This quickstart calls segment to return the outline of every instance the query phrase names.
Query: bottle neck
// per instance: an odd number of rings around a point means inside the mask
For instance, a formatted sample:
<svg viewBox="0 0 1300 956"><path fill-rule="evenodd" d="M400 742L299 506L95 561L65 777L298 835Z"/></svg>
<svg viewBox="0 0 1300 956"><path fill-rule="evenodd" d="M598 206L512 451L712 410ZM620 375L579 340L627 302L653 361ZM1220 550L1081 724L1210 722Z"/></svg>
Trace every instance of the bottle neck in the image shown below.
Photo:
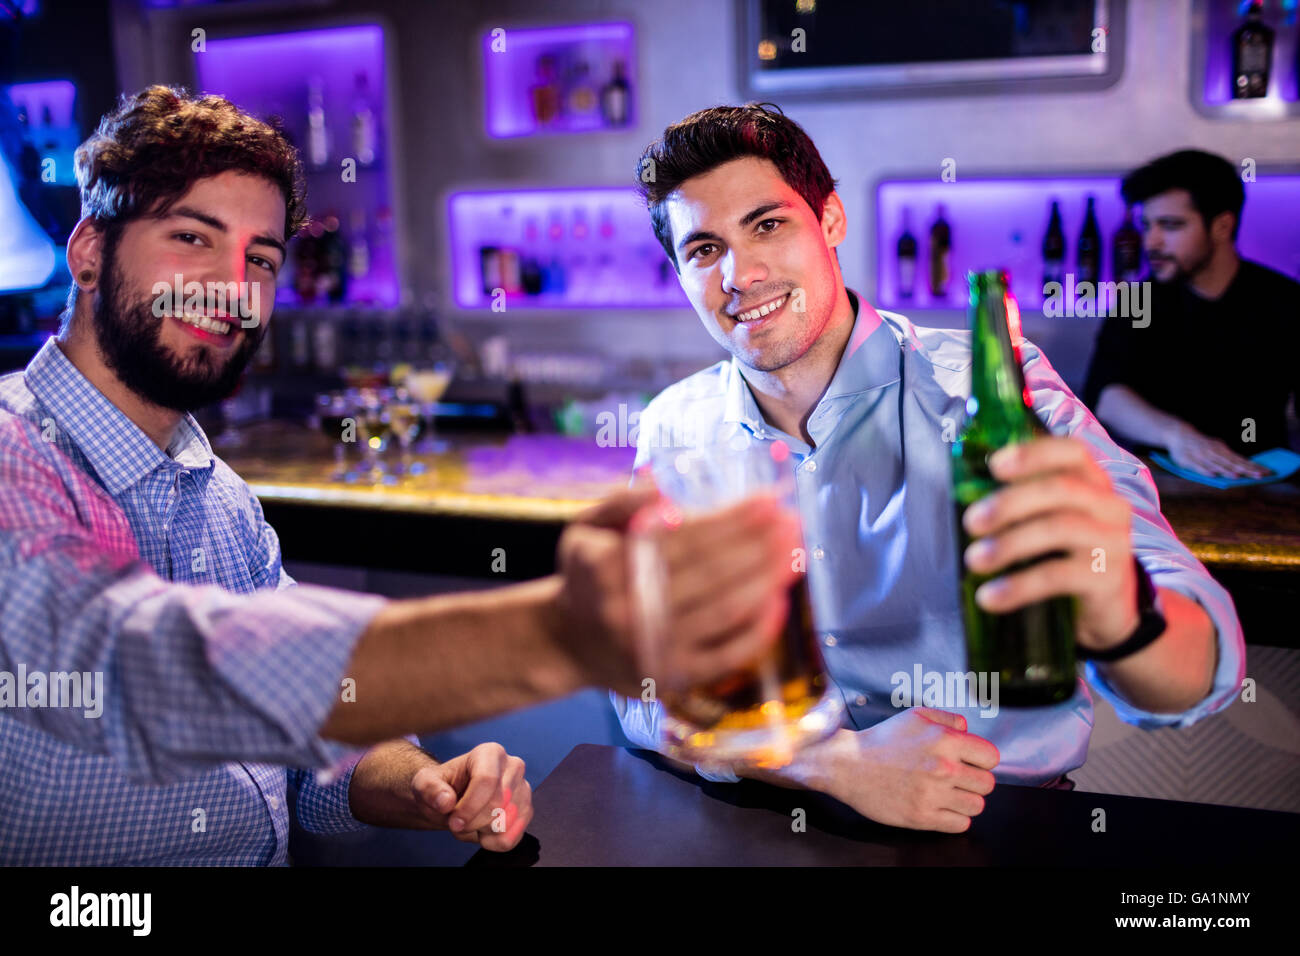
<svg viewBox="0 0 1300 956"><path fill-rule="evenodd" d="M972 379L971 396L977 404L973 412L973 425L1001 445L1014 439L1028 437L1032 432L1030 405L1020 360L1018 341L1013 345L1011 326L1015 326L1016 337L1019 338L1019 317L1014 299L1010 298L1000 280L983 273L972 278L971 330L972 334Z"/></svg>

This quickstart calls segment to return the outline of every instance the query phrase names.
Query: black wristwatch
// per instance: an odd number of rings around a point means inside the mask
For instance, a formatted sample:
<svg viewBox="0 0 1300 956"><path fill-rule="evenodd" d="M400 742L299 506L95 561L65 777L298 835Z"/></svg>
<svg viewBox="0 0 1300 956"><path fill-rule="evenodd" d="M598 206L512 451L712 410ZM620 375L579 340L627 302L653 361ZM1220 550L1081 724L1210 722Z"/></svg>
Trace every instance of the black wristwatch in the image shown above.
<svg viewBox="0 0 1300 956"><path fill-rule="evenodd" d="M1090 650L1079 645L1076 649L1079 657L1095 661L1112 662L1132 655L1155 641L1166 629L1167 621L1156 605L1156 592L1149 576L1135 556L1134 565L1138 582L1138 609L1140 618L1137 628L1124 642L1104 650Z"/></svg>

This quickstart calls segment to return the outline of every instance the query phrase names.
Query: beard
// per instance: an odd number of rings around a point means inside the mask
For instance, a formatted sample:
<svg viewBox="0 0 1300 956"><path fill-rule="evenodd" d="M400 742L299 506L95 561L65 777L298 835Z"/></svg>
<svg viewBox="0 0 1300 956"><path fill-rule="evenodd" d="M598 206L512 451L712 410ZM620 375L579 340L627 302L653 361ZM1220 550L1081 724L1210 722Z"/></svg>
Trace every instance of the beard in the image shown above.
<svg viewBox="0 0 1300 956"><path fill-rule="evenodd" d="M1177 258L1171 258L1167 260L1174 265L1174 272L1167 280L1158 280L1169 286L1187 286L1210 265L1213 257L1213 248L1206 248L1202 254L1191 259L1186 266Z"/></svg>
<svg viewBox="0 0 1300 956"><path fill-rule="evenodd" d="M184 413L230 397L238 385L245 369L266 333L268 323L260 322L254 329L242 329L242 341L226 353L200 347L179 356L162 341L162 328L168 317L154 316L152 296L130 301L125 291L114 248L105 246L103 279L94 301L93 324L96 341L106 363L124 385L144 400L160 407Z"/></svg>

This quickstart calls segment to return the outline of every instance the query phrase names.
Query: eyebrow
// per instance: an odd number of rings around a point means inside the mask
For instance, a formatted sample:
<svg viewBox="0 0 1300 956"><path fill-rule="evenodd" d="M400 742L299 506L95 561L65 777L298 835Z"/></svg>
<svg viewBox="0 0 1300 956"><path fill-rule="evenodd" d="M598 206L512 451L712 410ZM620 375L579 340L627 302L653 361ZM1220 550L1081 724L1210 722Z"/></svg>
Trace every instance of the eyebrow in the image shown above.
<svg viewBox="0 0 1300 956"><path fill-rule="evenodd" d="M182 206L174 209L168 214L167 218L182 217L194 219L222 233L228 232L228 227L223 221L209 214L189 206ZM269 246L278 250L283 257L286 253L286 248L284 242L270 235L258 235L251 238L250 244L257 244Z"/></svg>
<svg viewBox="0 0 1300 956"><path fill-rule="evenodd" d="M737 223L742 227L747 226L769 212L777 209L792 208L792 203L782 200L778 200L758 206L740 219ZM708 240L721 241L721 237L713 233L702 230L696 230L685 237L678 243L676 248L680 251L690 244L702 240Z"/></svg>

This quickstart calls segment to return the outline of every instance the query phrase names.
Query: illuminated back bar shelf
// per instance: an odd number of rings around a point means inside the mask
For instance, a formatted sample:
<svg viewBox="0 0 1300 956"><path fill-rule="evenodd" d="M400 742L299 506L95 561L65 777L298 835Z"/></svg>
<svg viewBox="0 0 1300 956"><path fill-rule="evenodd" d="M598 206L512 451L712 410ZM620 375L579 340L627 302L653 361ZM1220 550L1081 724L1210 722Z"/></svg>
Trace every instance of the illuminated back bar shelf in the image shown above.
<svg viewBox="0 0 1300 956"><path fill-rule="evenodd" d="M286 133L302 154L306 171L309 213L320 224L332 213L350 262L343 304L395 306L399 303L397 239L393 208L395 204L384 29L379 24L360 24L278 33L207 38L206 51L193 55L199 89L219 93L260 118L282 117ZM313 161L308 107L315 94L323 116L327 149ZM278 297L283 304L309 304L295 291L293 259L281 273ZM373 135L358 137L358 115L368 111ZM353 255L357 242L364 241L364 255ZM369 155L357 148L363 140L371 144Z"/></svg>
<svg viewBox="0 0 1300 956"><path fill-rule="evenodd" d="M459 192L448 197L454 302L463 309L496 311L599 308L680 308L688 305L672 267L652 231L646 211L631 188L598 187Z"/></svg>
<svg viewBox="0 0 1300 956"><path fill-rule="evenodd" d="M634 26L625 22L605 22L533 28L494 28L485 30L482 39L485 129L493 139L553 134L587 133L633 127L636 122L637 75Z"/></svg>
<svg viewBox="0 0 1300 956"><path fill-rule="evenodd" d="M1270 121L1300 116L1300 27L1297 23L1298 5L1296 0L1270 0L1264 4L1260 21L1274 32L1267 92L1263 97L1233 99L1233 34L1245 21L1244 8L1249 5L1236 0L1194 0L1192 9L1189 93L1192 104L1203 115L1226 120Z"/></svg>
<svg viewBox="0 0 1300 956"><path fill-rule="evenodd" d="M1122 174L1091 174L996 176L963 175L955 182L941 182L934 176L884 179L876 184L876 306L905 313L912 309L965 309L966 301L965 272L1001 268L1010 270L1013 292L1024 311L1043 309L1043 246L1053 200L1059 201L1066 244L1065 273L1075 273L1077 249L1088 197L1093 197L1102 242L1100 280L1114 281L1112 242L1126 212L1119 190ZM1246 198L1238 240L1240 255L1300 280L1300 174L1255 170L1255 181L1245 183ZM950 278L947 297L933 298L928 288L930 229L940 205L951 228ZM917 263L913 297L900 295L897 250L905 209L910 215L910 231L917 241Z"/></svg>

